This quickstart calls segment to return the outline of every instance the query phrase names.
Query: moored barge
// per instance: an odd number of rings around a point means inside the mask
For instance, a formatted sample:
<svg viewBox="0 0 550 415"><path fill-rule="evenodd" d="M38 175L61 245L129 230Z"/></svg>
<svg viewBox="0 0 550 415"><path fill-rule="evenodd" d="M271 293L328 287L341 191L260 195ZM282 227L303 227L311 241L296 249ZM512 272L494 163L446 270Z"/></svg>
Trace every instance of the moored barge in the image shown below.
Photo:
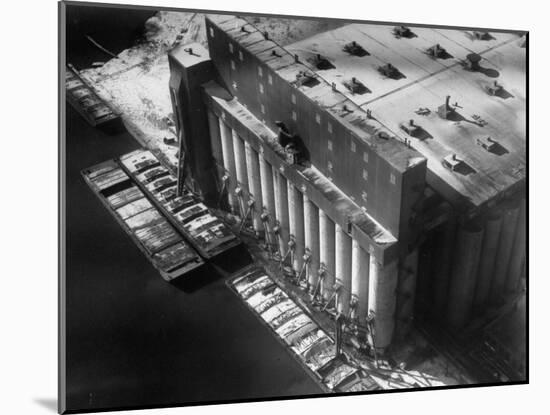
<svg viewBox="0 0 550 415"><path fill-rule="evenodd" d="M134 179L137 185L149 198L173 225L199 253L204 259L211 259L238 246L242 245L241 241L224 222L214 215L198 196L185 188L181 196L177 196L177 180L174 174L160 162L158 158L149 150L141 149L127 154L120 157L120 165L128 175Z"/></svg>
<svg viewBox="0 0 550 415"><path fill-rule="evenodd" d="M110 160L81 171L84 179L105 206L167 282L178 278L203 265L204 262L195 249L186 242L180 234L148 199L142 191L116 161Z"/></svg>
<svg viewBox="0 0 550 415"><path fill-rule="evenodd" d="M120 122L120 117L105 101L101 99L78 73L78 72L73 66L69 64L65 73L65 80L66 98L73 108L83 116L89 124L94 127L108 124L111 125Z"/></svg>
<svg viewBox="0 0 550 415"><path fill-rule="evenodd" d="M261 321L268 326L278 339L321 387L328 392L356 392L376 390L380 389L376 382L360 367L351 360L345 353L337 355L335 341L310 316L305 309L291 298L276 281L269 276L263 268L253 266L245 269L228 281L228 285L246 304Z"/></svg>

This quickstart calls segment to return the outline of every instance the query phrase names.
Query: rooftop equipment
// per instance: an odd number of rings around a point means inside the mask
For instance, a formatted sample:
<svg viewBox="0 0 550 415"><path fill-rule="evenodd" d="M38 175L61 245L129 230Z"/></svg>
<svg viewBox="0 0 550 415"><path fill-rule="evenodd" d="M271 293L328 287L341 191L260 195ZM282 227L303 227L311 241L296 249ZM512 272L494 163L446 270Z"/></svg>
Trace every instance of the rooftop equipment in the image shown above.
<svg viewBox="0 0 550 415"><path fill-rule="evenodd" d="M343 51L352 55L360 57L362 57L370 54L365 50L365 49L354 41L353 40L352 42L345 44L343 48Z"/></svg>
<svg viewBox="0 0 550 415"><path fill-rule="evenodd" d="M310 60L311 62L317 69L322 70L334 69L335 67L328 59L324 57L320 54L316 54L313 59Z"/></svg>
<svg viewBox="0 0 550 415"><path fill-rule="evenodd" d="M498 144L497 141L496 141L489 136L478 138L477 138L475 143L482 147L488 151L493 151L497 148Z"/></svg>
<svg viewBox="0 0 550 415"><path fill-rule="evenodd" d="M398 79L401 75L400 71L394 66L390 63L385 64L387 65L380 66L378 67L378 71L385 76L389 78L396 79Z"/></svg>
<svg viewBox="0 0 550 415"><path fill-rule="evenodd" d="M366 92L368 92L368 90L365 85L354 77L352 77L350 81L346 81L344 82L344 86L353 94L362 94Z"/></svg>
<svg viewBox="0 0 550 415"><path fill-rule="evenodd" d="M487 31L474 31L473 34L474 38L478 40L491 40L492 38L491 34Z"/></svg>
<svg viewBox="0 0 550 415"><path fill-rule="evenodd" d="M299 71L296 75L296 79L293 83L296 87L307 86L313 86L318 82L314 75L312 73L305 71Z"/></svg>
<svg viewBox="0 0 550 415"><path fill-rule="evenodd" d="M486 90L489 95L493 96L502 94L504 90L503 86L500 84L495 80L491 85L485 87Z"/></svg>
<svg viewBox="0 0 550 415"><path fill-rule="evenodd" d="M479 63L481 60L481 56L475 53L471 53L466 56L466 61L464 61L464 65L467 70L475 71L480 69L480 67Z"/></svg>
<svg viewBox="0 0 550 415"><path fill-rule="evenodd" d="M456 110L452 107L451 107L449 103L450 99L450 95L447 95L446 98L445 102L443 105L439 106L437 111L440 117L444 119L450 119L456 112Z"/></svg>
<svg viewBox="0 0 550 415"><path fill-rule="evenodd" d="M455 171L463 164L463 161L457 158L456 154L452 154L445 157L444 158L442 162L443 166L450 170L454 172Z"/></svg>
<svg viewBox="0 0 550 415"><path fill-rule="evenodd" d="M414 36L413 32L411 31L409 27L401 25L393 28L393 33L396 38L402 38L400 37L410 38Z"/></svg>
<svg viewBox="0 0 550 415"><path fill-rule="evenodd" d="M438 44L435 44L435 45L427 49L426 52L429 55L436 58L442 58L446 56L447 55L447 51L442 47Z"/></svg>
<svg viewBox="0 0 550 415"><path fill-rule="evenodd" d="M409 135L414 137L419 133L421 129L420 126L419 126L415 124L413 119L410 119L408 123L404 123L400 124L400 128Z"/></svg>

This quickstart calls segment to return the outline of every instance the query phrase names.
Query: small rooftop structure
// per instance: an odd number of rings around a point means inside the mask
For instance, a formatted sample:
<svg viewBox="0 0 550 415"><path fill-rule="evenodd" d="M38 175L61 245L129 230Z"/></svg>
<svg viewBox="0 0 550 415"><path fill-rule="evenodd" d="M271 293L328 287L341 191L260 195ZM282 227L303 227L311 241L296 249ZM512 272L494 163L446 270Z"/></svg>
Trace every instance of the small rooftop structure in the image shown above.
<svg viewBox="0 0 550 415"><path fill-rule="evenodd" d="M195 65L199 63L205 62L210 60L210 55L208 50L204 46L199 43L191 43L193 44L179 45L172 49L169 53L172 56L178 61L182 63L186 66L191 66Z"/></svg>
<svg viewBox="0 0 550 415"><path fill-rule="evenodd" d="M437 43L433 46L429 47L426 51L426 53L430 56L437 58L444 58L449 55L450 56L444 48L438 43Z"/></svg>
<svg viewBox="0 0 550 415"><path fill-rule="evenodd" d="M456 171L463 162L463 161L459 159L456 155L457 154L452 154L445 157L444 156L443 163L444 167L445 167L452 171Z"/></svg>
<svg viewBox="0 0 550 415"><path fill-rule="evenodd" d="M393 28L393 33L396 38L403 38L401 37L409 38L414 37L414 35L410 28L406 26L402 25Z"/></svg>

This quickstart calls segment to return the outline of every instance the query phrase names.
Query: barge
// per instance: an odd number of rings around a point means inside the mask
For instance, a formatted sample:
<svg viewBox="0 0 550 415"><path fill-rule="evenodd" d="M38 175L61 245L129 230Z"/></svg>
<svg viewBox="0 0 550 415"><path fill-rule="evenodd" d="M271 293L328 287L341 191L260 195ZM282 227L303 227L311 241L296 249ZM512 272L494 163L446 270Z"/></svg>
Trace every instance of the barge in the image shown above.
<svg viewBox="0 0 550 415"><path fill-rule="evenodd" d="M117 161L110 160L81 171L86 182L113 216L167 282L175 280L202 266L204 262L195 249L187 243L181 235L149 200L144 193L135 183L131 177L122 169Z"/></svg>
<svg viewBox="0 0 550 415"><path fill-rule="evenodd" d="M217 217L212 212L202 201L200 197L185 188L181 196L177 196L177 178L150 150L140 149L120 157L120 166L135 182L140 189L164 215L170 222L200 254L202 258L209 260L243 244L241 241L224 222Z"/></svg>
<svg viewBox="0 0 550 415"><path fill-rule="evenodd" d="M269 276L263 268L253 266L245 269L228 281L229 286L246 304L249 309L274 333L277 338L320 386L324 391L343 393L352 392L371 391L381 389L378 385L359 365L355 363L344 353L337 355L335 341L310 316L304 308L293 300L274 279Z"/></svg>
<svg viewBox="0 0 550 415"><path fill-rule="evenodd" d="M73 66L69 64L65 73L65 79L66 99L76 111L80 113L87 122L94 127L120 124L120 115L115 112L105 101L100 98L80 75Z"/></svg>

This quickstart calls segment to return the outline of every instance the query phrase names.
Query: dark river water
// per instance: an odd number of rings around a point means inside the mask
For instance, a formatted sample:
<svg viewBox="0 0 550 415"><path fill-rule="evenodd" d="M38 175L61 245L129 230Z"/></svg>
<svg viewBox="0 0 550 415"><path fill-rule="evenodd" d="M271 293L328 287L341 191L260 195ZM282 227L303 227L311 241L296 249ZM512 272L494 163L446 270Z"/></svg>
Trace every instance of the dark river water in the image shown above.
<svg viewBox="0 0 550 415"><path fill-rule="evenodd" d="M188 403L256 399L321 393L319 388L273 336L226 286L223 278L219 278L191 294L165 282L83 181L79 173L81 169L136 149L140 145L127 133L108 135L90 126L67 104L66 212L67 270L67 393L68 409L86 410L140 406L176 405ZM109 60L107 56L84 38L85 33L92 33L95 40L116 53L131 45L140 34L140 29L151 12L69 6L67 59L81 69L96 60Z"/></svg>

